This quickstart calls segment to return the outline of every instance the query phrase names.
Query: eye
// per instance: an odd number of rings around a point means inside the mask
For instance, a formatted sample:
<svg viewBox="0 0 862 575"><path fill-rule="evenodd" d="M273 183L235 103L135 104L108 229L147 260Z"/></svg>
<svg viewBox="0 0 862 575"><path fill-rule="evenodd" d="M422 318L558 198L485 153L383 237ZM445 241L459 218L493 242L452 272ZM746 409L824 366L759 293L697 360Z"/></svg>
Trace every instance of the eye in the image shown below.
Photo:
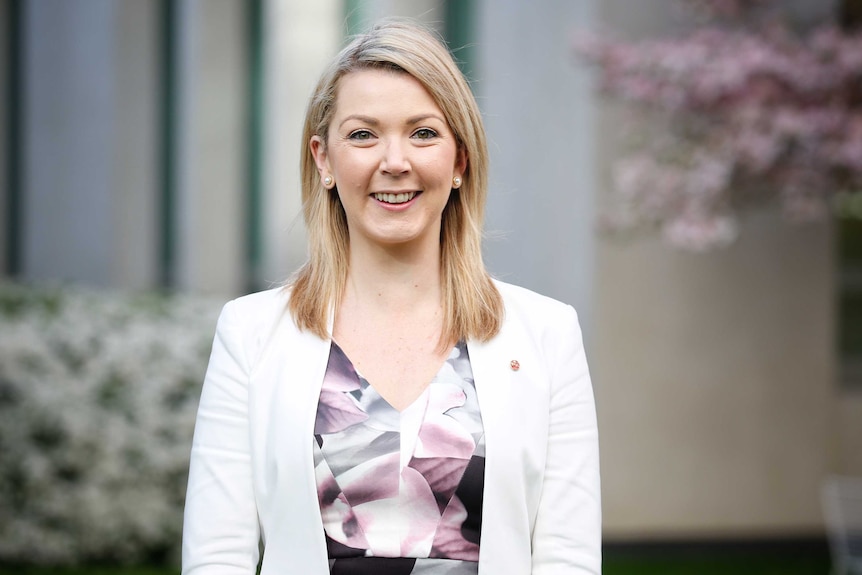
<svg viewBox="0 0 862 575"><path fill-rule="evenodd" d="M426 140L434 138L438 136L438 134L435 130L428 128L423 128L416 130L413 135L414 138L422 140Z"/></svg>
<svg viewBox="0 0 862 575"><path fill-rule="evenodd" d="M352 132L347 137L352 140L363 141L369 140L374 136L371 132L365 129L359 129Z"/></svg>

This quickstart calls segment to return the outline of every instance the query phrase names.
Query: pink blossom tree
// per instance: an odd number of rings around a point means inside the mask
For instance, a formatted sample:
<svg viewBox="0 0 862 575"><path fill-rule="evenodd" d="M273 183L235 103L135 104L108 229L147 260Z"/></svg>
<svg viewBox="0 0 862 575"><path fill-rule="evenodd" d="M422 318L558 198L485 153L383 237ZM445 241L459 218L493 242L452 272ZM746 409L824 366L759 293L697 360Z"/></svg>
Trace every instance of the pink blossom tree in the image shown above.
<svg viewBox="0 0 862 575"><path fill-rule="evenodd" d="M811 221L829 216L834 200L862 190L862 34L851 25L860 19L859 1L846 0L840 17L799 32L781 20L768 0L688 0L689 7L708 12L713 17L683 37L626 42L595 36L581 37L576 44L577 53L598 67L601 91L633 105L627 107L642 116L636 124L652 128L641 134L640 142L614 165L614 201L601 223L611 230L657 227L667 242L695 252L729 244L739 235L739 211L752 203L775 202L791 221Z"/></svg>

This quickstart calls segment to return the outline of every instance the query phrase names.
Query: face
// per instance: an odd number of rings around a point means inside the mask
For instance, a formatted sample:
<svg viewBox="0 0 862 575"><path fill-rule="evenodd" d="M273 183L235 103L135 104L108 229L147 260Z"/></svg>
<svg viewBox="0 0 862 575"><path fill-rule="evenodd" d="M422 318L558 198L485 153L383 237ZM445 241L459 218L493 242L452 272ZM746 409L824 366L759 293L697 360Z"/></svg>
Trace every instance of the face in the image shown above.
<svg viewBox="0 0 862 575"><path fill-rule="evenodd" d="M381 70L363 70L347 74L339 80L333 117L325 142L317 135L309 142L322 180L327 188L336 187L346 215L352 249L360 242L381 246L403 246L424 247L439 246L442 213L454 185L453 178L461 178L467 163L442 112L425 88L413 77L405 73Z"/></svg>

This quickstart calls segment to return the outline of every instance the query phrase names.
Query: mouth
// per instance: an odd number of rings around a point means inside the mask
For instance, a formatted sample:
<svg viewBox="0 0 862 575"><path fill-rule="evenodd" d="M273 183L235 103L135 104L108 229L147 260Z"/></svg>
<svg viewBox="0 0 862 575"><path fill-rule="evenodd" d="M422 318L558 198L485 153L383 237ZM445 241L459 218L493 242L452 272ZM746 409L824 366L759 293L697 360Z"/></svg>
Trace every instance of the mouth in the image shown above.
<svg viewBox="0 0 862 575"><path fill-rule="evenodd" d="M371 195L378 201L389 204L400 204L408 202L414 198L419 192L414 191L410 192L390 193L375 193Z"/></svg>

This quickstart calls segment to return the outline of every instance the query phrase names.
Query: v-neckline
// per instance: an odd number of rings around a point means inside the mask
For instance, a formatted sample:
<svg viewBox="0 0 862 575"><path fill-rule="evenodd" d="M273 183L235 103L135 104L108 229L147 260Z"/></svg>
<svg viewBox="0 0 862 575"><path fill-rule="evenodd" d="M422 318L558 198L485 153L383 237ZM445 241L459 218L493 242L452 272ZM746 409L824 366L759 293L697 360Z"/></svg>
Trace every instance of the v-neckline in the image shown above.
<svg viewBox="0 0 862 575"><path fill-rule="evenodd" d="M386 404L386 406L401 416L406 412L412 409L422 398L427 398L430 387L437 381L439 376L451 358L454 350L457 349L461 342L458 342L452 346L442 362L429 382L423 387L421 392L407 405L402 409L396 408L389 399L382 394L376 386L367 378L359 372L354 363L341 346L333 338L330 343L336 347L343 356L359 380L360 384L364 381L367 386Z"/></svg>

